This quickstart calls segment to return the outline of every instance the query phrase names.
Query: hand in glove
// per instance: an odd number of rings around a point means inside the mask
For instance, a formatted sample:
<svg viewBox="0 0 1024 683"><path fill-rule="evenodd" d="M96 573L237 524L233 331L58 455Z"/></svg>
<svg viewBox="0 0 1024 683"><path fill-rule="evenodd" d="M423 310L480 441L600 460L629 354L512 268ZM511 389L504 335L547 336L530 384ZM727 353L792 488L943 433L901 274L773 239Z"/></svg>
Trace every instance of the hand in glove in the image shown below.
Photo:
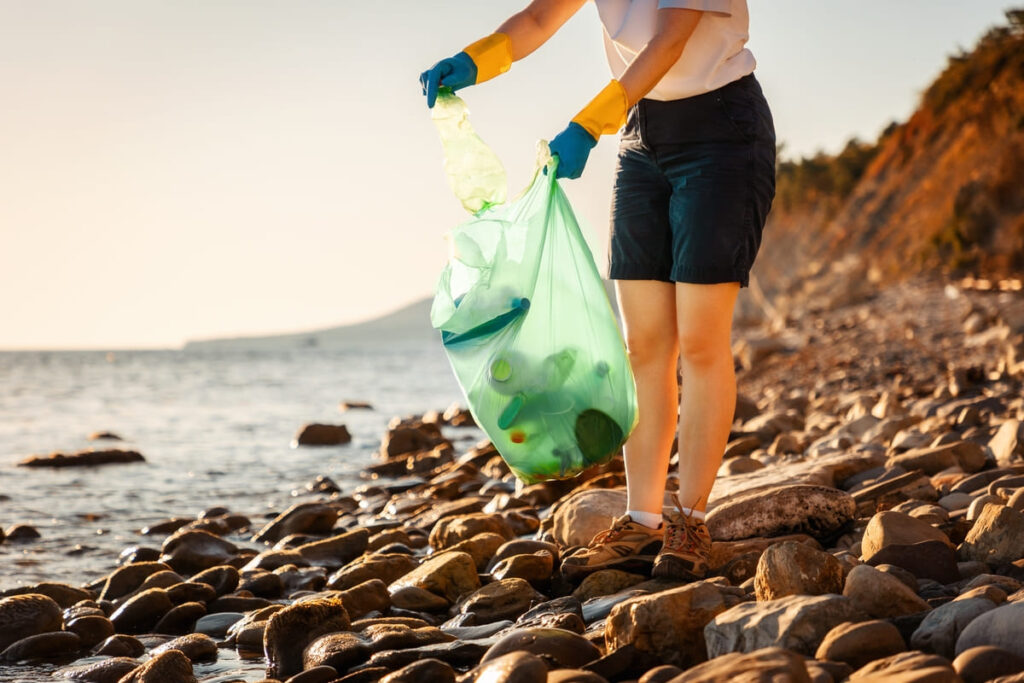
<svg viewBox="0 0 1024 683"><path fill-rule="evenodd" d="M617 132L625 122L627 107L627 96L620 83L613 79L590 103L574 117L568 127L551 140L549 146L551 154L558 157L558 164L555 172L556 178L567 178L574 179L581 176L589 155L601 135Z"/></svg>
<svg viewBox="0 0 1024 683"><path fill-rule="evenodd" d="M510 38L502 33L495 33L468 46L461 52L450 58L443 59L421 74L420 81L423 93L427 98L428 107L434 107L439 86L446 86L455 91L490 79L508 70L512 62Z"/></svg>

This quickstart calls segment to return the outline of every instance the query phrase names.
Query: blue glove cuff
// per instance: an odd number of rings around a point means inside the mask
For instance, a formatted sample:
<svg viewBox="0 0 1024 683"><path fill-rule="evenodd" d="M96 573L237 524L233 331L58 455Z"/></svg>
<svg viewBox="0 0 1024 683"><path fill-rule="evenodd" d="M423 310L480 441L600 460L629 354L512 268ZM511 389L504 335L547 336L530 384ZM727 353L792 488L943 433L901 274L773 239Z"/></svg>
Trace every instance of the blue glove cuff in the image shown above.
<svg viewBox="0 0 1024 683"><path fill-rule="evenodd" d="M549 147L551 154L558 157L558 164L555 172L556 178L567 178L574 179L580 177L590 152L597 145L597 140L582 126L576 122L572 122L550 142Z"/></svg>
<svg viewBox="0 0 1024 683"><path fill-rule="evenodd" d="M574 140L578 140L578 144L585 145L590 149L594 148L598 142L591 133L586 130L581 124L575 122L571 122L563 133L563 135L570 134Z"/></svg>

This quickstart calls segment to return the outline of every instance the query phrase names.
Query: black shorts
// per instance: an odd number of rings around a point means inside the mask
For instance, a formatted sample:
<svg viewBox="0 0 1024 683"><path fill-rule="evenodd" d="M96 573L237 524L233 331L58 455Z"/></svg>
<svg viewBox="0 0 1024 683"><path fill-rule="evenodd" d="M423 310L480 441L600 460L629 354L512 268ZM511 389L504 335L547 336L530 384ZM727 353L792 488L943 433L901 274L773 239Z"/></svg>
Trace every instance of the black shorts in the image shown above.
<svg viewBox="0 0 1024 683"><path fill-rule="evenodd" d="M756 79L752 73L714 91L673 101L642 100L630 109L621 140L612 202L609 271L610 279L639 279L708 284L734 281L745 287L761 241L762 232L775 192L775 135L771 112Z"/></svg>

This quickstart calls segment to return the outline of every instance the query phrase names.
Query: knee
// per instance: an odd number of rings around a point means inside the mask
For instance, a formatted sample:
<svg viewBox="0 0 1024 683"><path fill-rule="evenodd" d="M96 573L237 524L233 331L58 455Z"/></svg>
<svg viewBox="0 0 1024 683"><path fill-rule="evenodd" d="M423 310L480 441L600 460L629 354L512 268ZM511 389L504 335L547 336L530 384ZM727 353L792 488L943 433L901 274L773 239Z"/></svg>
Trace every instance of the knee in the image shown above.
<svg viewBox="0 0 1024 683"><path fill-rule="evenodd" d="M714 366L721 363L732 364L732 355L728 337L724 338L698 330L679 332L679 352L681 363L693 368L704 368Z"/></svg>
<svg viewBox="0 0 1024 683"><path fill-rule="evenodd" d="M627 351L631 365L634 369L640 367L670 366L674 367L678 356L678 349L676 340L673 334L668 333L664 330L642 334L627 334L626 343Z"/></svg>

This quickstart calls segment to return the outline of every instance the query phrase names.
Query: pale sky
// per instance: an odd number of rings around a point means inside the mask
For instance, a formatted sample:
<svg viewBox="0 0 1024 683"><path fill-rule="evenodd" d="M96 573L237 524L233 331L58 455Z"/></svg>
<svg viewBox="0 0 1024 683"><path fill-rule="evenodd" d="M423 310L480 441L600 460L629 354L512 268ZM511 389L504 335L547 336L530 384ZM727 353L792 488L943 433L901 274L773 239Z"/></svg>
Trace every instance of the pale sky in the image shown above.
<svg viewBox="0 0 1024 683"><path fill-rule="evenodd" d="M187 339L311 329L370 318L430 294L447 255L443 232L467 217L446 186L439 143L417 84L419 72L491 31L526 0L389 0L0 0L0 349L175 347ZM945 0L749 0L756 73L774 111L777 133L791 156L837 150L853 135L872 140L891 119L905 120L950 53L971 45L1013 2ZM537 139L553 137L609 79L595 9L589 4L544 47L497 80L463 91L478 131L506 163L513 195L528 181ZM592 156L583 179L565 183L603 272L615 141L606 136Z"/></svg>

